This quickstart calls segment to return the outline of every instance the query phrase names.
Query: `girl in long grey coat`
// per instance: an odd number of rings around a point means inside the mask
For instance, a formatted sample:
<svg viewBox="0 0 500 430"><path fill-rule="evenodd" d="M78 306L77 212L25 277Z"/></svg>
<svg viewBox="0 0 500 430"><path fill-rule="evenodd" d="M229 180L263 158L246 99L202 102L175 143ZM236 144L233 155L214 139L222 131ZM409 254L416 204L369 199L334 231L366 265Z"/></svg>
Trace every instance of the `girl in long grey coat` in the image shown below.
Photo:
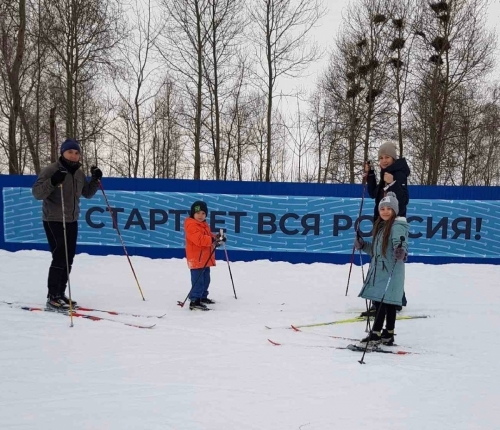
<svg viewBox="0 0 500 430"><path fill-rule="evenodd" d="M372 332L362 342L378 343L382 342L389 345L394 343L394 333L396 317L396 307L402 305L404 288L405 268L404 261L407 255L409 226L405 217L397 217L398 209L398 201L394 193L390 192L380 202L378 207L380 216L376 221L373 228L373 237L372 242L364 241L359 235L355 240L355 248L363 251L371 256L370 266L362 289L359 296L371 301L377 309L377 316L374 322ZM386 329L382 330L384 320L386 320Z"/></svg>

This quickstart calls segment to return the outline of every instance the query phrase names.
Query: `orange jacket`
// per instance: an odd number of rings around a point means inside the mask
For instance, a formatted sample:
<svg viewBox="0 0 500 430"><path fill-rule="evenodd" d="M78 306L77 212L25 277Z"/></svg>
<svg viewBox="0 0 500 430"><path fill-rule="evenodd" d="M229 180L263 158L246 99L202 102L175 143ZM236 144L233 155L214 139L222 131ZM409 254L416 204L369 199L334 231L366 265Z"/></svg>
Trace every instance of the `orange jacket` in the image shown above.
<svg viewBox="0 0 500 430"><path fill-rule="evenodd" d="M215 260L215 253L213 253L212 238L216 236L211 233L209 225L205 221L200 222L191 217L185 218L184 227L186 242L186 255L188 267L191 269L199 269L216 265ZM207 261L211 253L212 254L207 264Z"/></svg>

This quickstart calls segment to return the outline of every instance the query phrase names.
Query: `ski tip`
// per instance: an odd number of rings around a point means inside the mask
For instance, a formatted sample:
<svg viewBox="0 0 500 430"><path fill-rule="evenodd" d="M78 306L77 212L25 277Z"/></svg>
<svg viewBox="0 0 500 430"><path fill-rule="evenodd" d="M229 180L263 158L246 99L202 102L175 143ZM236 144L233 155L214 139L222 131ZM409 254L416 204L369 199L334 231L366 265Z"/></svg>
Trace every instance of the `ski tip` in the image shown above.
<svg viewBox="0 0 500 430"><path fill-rule="evenodd" d="M277 342L270 340L272 339L267 339L272 345L277 346L281 346L281 344Z"/></svg>
<svg viewBox="0 0 500 430"><path fill-rule="evenodd" d="M135 327L146 329L151 329L155 327L157 325L155 324L151 325L145 326L137 326Z"/></svg>
<svg viewBox="0 0 500 430"><path fill-rule="evenodd" d="M271 329L273 328L269 326L265 326L266 329Z"/></svg>
<svg viewBox="0 0 500 430"><path fill-rule="evenodd" d="M289 326L291 327L291 329L297 332L300 332L301 330L295 326L293 325Z"/></svg>

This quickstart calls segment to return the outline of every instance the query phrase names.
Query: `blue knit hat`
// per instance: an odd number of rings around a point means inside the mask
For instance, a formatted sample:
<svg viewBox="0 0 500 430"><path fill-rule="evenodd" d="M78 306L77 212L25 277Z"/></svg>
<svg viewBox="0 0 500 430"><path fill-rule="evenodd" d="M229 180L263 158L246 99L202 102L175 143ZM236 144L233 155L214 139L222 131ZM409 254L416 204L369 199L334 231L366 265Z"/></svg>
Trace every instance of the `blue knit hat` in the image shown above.
<svg viewBox="0 0 500 430"><path fill-rule="evenodd" d="M76 150L80 153L81 153L81 149L79 144L76 140L70 139L66 139L61 145L60 149L60 153L61 155L66 151L72 149Z"/></svg>

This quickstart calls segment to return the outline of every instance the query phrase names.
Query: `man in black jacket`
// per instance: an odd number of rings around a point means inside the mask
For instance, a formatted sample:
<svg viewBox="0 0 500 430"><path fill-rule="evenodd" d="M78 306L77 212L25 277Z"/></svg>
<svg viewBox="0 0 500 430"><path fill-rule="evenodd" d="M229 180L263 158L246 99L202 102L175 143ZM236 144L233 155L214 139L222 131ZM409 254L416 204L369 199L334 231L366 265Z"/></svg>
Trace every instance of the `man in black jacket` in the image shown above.
<svg viewBox="0 0 500 430"><path fill-rule="evenodd" d="M76 250L78 230L78 220L80 212L80 196L87 198L93 197L97 191L102 174L101 170L96 167L91 168L92 177L89 182L81 169L80 158L81 151L78 141L71 139L67 139L61 144L59 160L49 165L42 170L32 188L32 193L35 198L43 201L42 208L43 212L42 219L52 256L52 260L48 276L48 285L47 306L56 309L68 309L70 301L65 295L66 285L68 281L68 274L71 269ZM64 201L64 213L65 227L63 223L63 212L62 197ZM66 230L66 242L64 238L64 226ZM66 251L68 258L68 268L66 264ZM76 301L72 301L72 306L76 305Z"/></svg>

